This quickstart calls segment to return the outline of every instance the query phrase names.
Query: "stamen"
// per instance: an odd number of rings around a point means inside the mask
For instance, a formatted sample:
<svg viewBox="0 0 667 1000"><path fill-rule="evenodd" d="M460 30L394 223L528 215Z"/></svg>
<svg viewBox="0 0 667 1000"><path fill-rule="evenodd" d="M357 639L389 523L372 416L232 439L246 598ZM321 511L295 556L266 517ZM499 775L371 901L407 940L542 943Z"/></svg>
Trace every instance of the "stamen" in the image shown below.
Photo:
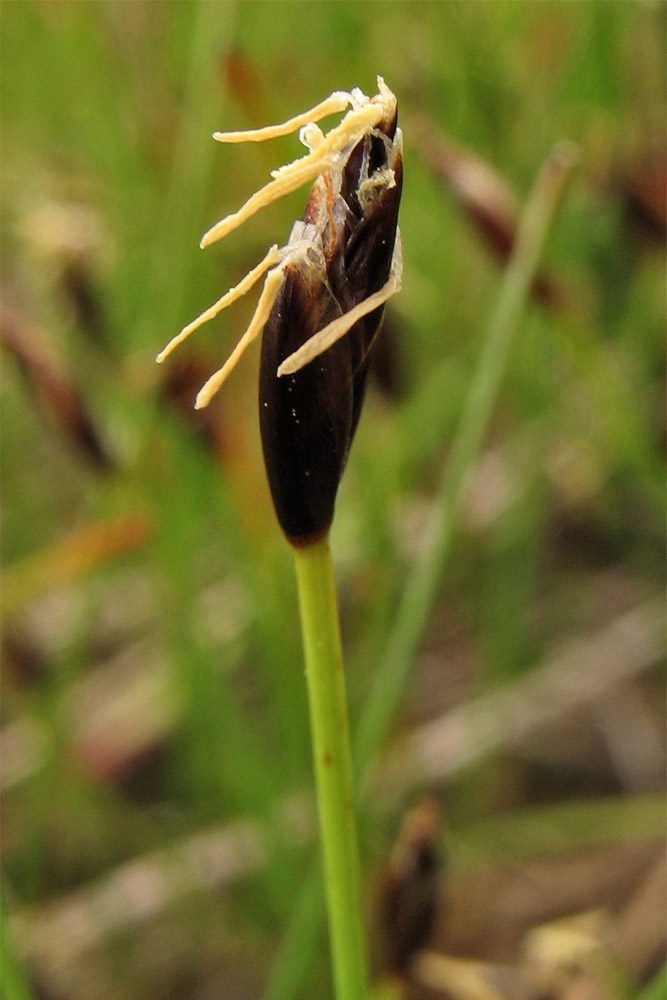
<svg viewBox="0 0 667 1000"><path fill-rule="evenodd" d="M338 317L311 337L297 350L290 355L282 362L277 371L278 377L295 373L323 353L346 334L357 321L383 304L401 289L402 273L402 250L399 230L397 229L395 246L390 277L383 287L355 306L342 316Z"/></svg>
<svg viewBox="0 0 667 1000"><path fill-rule="evenodd" d="M272 172L273 180L253 194L239 210L225 217L204 234L200 242L201 248L205 248L225 236L244 222L262 208L297 189L321 173L323 164L329 165L336 154L377 125L382 118L382 109L377 105L370 105L349 111L340 124L329 132L318 146L302 157Z"/></svg>
<svg viewBox="0 0 667 1000"><path fill-rule="evenodd" d="M210 377L198 393L195 403L195 409L201 409L207 406L210 401L220 388L240 359L244 351L262 330L268 319L275 300L283 282L283 275L285 260L283 264L269 271L254 314L247 329L222 367Z"/></svg>
<svg viewBox="0 0 667 1000"><path fill-rule="evenodd" d="M213 132L213 138L217 141L227 143L260 142L295 132L302 126L312 122L316 122L329 115L344 111L352 101L351 95L344 92L333 92L330 96L309 110L301 113L280 124L245 131Z"/></svg>
<svg viewBox="0 0 667 1000"><path fill-rule="evenodd" d="M268 269L281 261L283 254L278 250L278 245L274 244L269 250L261 262L254 268L235 286L230 289L216 302L183 328L166 346L157 356L156 363L162 363L169 354L193 332L243 295L247 293L250 289Z"/></svg>

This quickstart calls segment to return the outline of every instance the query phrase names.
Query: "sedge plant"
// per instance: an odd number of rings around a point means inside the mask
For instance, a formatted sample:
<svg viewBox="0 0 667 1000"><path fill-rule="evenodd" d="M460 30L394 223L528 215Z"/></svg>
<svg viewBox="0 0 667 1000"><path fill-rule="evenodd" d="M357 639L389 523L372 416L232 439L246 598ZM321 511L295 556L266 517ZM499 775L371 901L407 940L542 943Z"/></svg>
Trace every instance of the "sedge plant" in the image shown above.
<svg viewBox="0 0 667 1000"><path fill-rule="evenodd" d="M364 1000L368 992L352 767L341 639L329 539L337 491L361 411L372 348L380 326L385 301L400 289L402 266L400 235L397 224L402 185L402 136L397 124L397 99L379 76L377 94L370 99L358 89L334 93L315 107L281 124L247 132L214 133L221 143L260 141L298 131L308 153L271 173L273 179L202 237L202 248L227 235L262 207L311 181L312 185L302 220L295 222L287 246L272 245L262 261L239 283L179 333L158 356L158 362L200 325L217 314L266 276L251 323L228 360L202 387L194 404L204 408L224 382L248 344L263 331L259 383L259 422L267 476L278 521L294 552L308 692L326 899L328 911L334 984L338 1000ZM316 123L325 116L346 111L339 124L324 133Z"/></svg>

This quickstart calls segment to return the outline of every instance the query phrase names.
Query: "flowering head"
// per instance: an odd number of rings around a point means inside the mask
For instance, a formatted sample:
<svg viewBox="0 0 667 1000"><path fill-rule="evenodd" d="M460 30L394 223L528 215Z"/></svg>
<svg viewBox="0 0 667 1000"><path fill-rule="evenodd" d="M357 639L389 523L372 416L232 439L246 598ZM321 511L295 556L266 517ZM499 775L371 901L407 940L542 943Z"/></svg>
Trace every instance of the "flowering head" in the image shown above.
<svg viewBox="0 0 667 1000"><path fill-rule="evenodd" d="M265 462L276 514L289 541L297 545L312 542L329 531L337 489L360 413L371 350L387 299L401 288L402 258L397 220L402 184L402 136L397 124L396 98L379 76L377 95L370 99L357 89L349 93L336 92L312 109L280 125L246 132L213 134L221 142L260 141L298 130L308 153L271 173L273 179L202 237L202 248L223 237L261 208L307 182L313 182L303 219L295 223L286 246L273 245L259 264L217 302L181 331L158 356L159 362L192 331L244 294L266 273L265 283L249 326L224 366L207 381L196 398L197 409L207 405L251 341L263 330L260 375L260 425ZM350 106L340 123L325 134L315 122Z"/></svg>

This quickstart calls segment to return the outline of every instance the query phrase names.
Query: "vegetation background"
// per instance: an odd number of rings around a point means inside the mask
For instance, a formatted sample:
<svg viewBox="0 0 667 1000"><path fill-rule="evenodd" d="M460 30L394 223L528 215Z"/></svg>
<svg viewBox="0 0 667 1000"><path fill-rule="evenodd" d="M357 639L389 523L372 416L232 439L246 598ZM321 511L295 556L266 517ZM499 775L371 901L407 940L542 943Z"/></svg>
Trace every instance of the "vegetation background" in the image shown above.
<svg viewBox="0 0 667 1000"><path fill-rule="evenodd" d="M433 951L525 971L530 930L566 915L603 909L617 944L632 914L648 955L632 971L645 996L658 996L665 943L646 895L664 851L664 682L663 655L665 375L665 4L656 2L20 2L2 4L3 809L2 864L11 935L41 998L327 998L330 984L314 851L309 738L292 560L275 522L262 468L256 417L257 352L251 350L208 412L192 412L193 395L243 331L253 303L237 304L158 369L153 356L180 327L231 286L302 213L305 191L270 209L202 255L198 237L299 151L296 137L257 147L218 147L210 132L278 122L339 88L373 92L378 71L397 94L405 134L404 291L389 306L378 365L339 497L332 542L339 585L353 727L381 718L359 750L362 845L370 924L378 924L375 889L406 811L427 793L441 808L443 873ZM387 652L406 611L400 601L429 545L428 525L439 513L438 487L500 291L512 229L501 192L484 186L480 163L522 204L548 151L564 137L578 144L581 161L549 242L542 276L525 311L481 454L475 462L433 600L415 612L426 620L414 657L388 676ZM564 996L559 977L541 995Z"/></svg>

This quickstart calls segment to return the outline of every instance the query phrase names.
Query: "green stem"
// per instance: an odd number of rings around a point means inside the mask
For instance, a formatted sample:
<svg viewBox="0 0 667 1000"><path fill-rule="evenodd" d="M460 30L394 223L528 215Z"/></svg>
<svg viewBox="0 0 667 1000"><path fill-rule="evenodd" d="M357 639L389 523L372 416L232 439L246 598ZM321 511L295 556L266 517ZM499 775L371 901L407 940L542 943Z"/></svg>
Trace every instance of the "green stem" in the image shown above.
<svg viewBox="0 0 667 1000"><path fill-rule="evenodd" d="M353 781L342 652L335 587L328 538L294 551L295 558L309 701L321 839L336 995L341 1000L366 1000L366 962L362 918L358 848L354 809Z"/></svg>

